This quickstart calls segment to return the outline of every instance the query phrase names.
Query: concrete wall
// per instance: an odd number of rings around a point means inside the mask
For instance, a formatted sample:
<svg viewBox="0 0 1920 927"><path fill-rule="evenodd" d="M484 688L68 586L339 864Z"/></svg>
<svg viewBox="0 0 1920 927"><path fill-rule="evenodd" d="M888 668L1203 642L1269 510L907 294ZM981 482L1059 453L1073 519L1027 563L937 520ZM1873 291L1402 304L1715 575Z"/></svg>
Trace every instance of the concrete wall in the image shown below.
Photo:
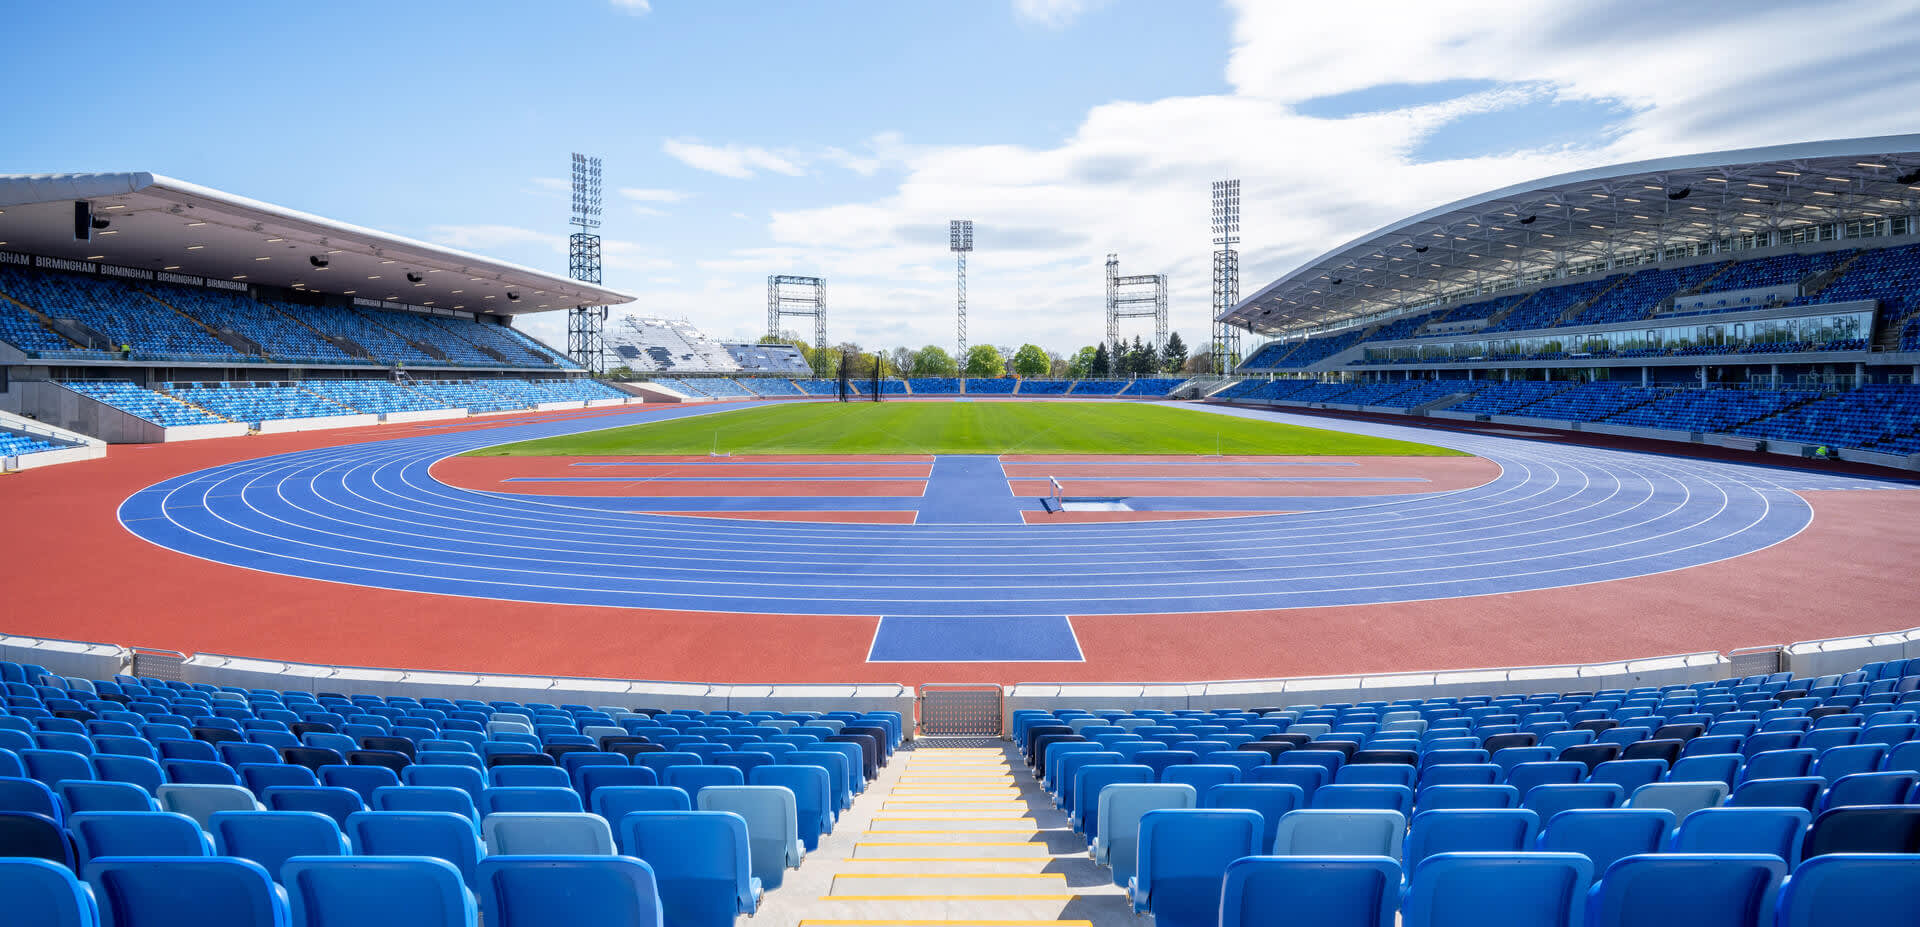
<svg viewBox="0 0 1920 927"><path fill-rule="evenodd" d="M534 406L535 411L546 411L585 408L586 402L575 400L573 401L560 401L539 403Z"/></svg>
<svg viewBox="0 0 1920 927"><path fill-rule="evenodd" d="M376 424L380 421L380 416L373 414L347 414L343 415L294 418L262 421L259 425L260 433L266 434L300 432L362 426Z"/></svg>
<svg viewBox="0 0 1920 927"><path fill-rule="evenodd" d="M104 458L106 454L106 445L97 442L76 447L46 451L11 457L0 458L0 469L15 471L32 469L52 465Z"/></svg>
<svg viewBox="0 0 1920 927"><path fill-rule="evenodd" d="M244 422L225 422L200 425L176 426L162 429L161 441L172 442L244 436L250 433L250 427Z"/></svg>
<svg viewBox="0 0 1920 927"><path fill-rule="evenodd" d="M381 416L381 421L388 424L446 420L464 418L468 415L468 409L461 408L457 409L447 409L389 412Z"/></svg>
<svg viewBox="0 0 1920 927"><path fill-rule="evenodd" d="M166 439L164 427L73 391L50 380L32 381L15 381L5 397L8 410L37 419L60 428L92 436L111 444L134 443L158 443Z"/></svg>

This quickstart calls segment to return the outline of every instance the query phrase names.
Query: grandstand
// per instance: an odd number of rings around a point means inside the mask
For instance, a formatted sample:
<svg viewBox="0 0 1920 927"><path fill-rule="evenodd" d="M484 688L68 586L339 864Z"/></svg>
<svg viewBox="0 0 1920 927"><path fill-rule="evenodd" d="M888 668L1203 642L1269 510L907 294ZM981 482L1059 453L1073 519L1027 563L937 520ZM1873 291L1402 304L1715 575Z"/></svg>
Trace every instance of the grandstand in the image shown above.
<svg viewBox="0 0 1920 927"><path fill-rule="evenodd" d="M1913 469L1909 393L1920 380L1919 230L1906 215L1882 216L1874 204L1905 189L1882 163L1913 161L1914 138L1900 137L1787 145L1601 168L1517 185L1440 207L1345 244L1261 289L1223 317L1270 338L1236 369L1240 376L1300 378L1366 386L1365 391L1227 385L1212 392L1215 399L1394 410L1438 417L1519 418L1620 434L1727 443L1732 435L1790 456L1824 445L1859 460ZM1689 198L1686 215L1652 216L1634 190L1707 191L1739 186L1742 197ZM1571 202L1581 222L1549 238L1526 226ZM1399 254L1438 240L1455 243L1407 268ZM1824 180L1816 187L1787 182L1815 170ZM1829 209L1819 221L1780 218L1816 209ZM1654 238L1666 244L1657 250L1636 244Z"/></svg>

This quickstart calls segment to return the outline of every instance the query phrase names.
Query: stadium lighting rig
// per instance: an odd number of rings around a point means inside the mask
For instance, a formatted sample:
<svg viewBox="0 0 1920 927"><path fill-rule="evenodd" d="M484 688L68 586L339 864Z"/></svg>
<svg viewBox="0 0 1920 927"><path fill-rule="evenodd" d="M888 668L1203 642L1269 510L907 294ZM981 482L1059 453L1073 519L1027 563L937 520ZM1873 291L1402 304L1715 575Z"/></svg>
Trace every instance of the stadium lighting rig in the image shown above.
<svg viewBox="0 0 1920 927"><path fill-rule="evenodd" d="M577 229L569 236L569 273L573 279L598 285L602 282L601 238L596 230L600 227L603 210L602 160L575 152L571 159L572 190L570 223ZM568 355L591 374L605 373L604 327L608 314L607 307L576 306L569 312ZM509 299L517 299L510 292Z"/></svg>
<svg viewBox="0 0 1920 927"><path fill-rule="evenodd" d="M1240 208L1240 181L1235 179L1212 182L1213 282L1211 372L1217 375L1224 375L1230 372L1240 353L1241 347L1239 329L1220 319L1239 302L1239 274L1238 255L1235 245L1239 244Z"/></svg>
<svg viewBox="0 0 1920 927"><path fill-rule="evenodd" d="M969 219L950 220L950 250L956 254L957 268L957 338L958 350L956 361L961 379L965 378L967 343L966 270L967 256L973 249L973 222Z"/></svg>

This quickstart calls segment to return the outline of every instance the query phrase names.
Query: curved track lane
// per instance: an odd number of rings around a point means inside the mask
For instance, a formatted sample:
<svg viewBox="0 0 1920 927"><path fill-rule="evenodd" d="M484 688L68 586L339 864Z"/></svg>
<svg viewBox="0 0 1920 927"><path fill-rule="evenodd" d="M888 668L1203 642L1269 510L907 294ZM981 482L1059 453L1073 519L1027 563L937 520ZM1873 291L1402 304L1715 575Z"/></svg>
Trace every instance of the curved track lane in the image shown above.
<svg viewBox="0 0 1920 927"><path fill-rule="evenodd" d="M1454 447L1495 461L1503 473L1487 485L1448 493L1348 500L1313 511L1219 521L1009 526L826 524L743 522L622 512L632 501L474 492L441 484L428 473L435 461L479 447L717 411L700 408L404 438L291 453L188 473L140 491L121 504L121 523L144 540L208 560L278 574L416 592L559 604L759 613L927 616L1158 614L1382 603L1514 592L1612 580L1690 567L1746 554L1789 538L1807 525L1812 510L1793 490L1876 488L1873 480L1272 412L1208 407L1202 412L1258 417Z"/></svg>

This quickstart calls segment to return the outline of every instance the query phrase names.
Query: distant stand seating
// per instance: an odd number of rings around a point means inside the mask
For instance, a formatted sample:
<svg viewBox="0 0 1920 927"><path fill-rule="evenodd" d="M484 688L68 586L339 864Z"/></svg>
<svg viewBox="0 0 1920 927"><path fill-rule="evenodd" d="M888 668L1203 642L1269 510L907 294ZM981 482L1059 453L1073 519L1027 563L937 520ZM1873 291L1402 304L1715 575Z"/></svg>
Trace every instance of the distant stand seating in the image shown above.
<svg viewBox="0 0 1920 927"><path fill-rule="evenodd" d="M465 408L471 412L489 412L531 408L542 403L618 399L627 395L606 384L587 379L539 379L500 378L483 380L410 380L404 383L384 380L308 380L296 382L254 382L161 383L147 389L122 380L61 380L66 388L165 427L240 422L255 426L268 420Z"/></svg>

